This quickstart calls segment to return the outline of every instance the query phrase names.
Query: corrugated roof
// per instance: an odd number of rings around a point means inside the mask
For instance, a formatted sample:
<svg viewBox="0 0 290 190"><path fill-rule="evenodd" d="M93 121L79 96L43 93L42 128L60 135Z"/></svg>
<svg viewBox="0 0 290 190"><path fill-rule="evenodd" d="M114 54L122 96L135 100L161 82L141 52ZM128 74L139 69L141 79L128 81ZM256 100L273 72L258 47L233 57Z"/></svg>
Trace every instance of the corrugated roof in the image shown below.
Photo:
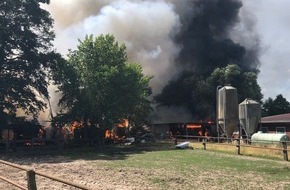
<svg viewBox="0 0 290 190"><path fill-rule="evenodd" d="M288 114L284 114L269 116L261 118L261 122L264 123L290 123L290 113L286 113Z"/></svg>

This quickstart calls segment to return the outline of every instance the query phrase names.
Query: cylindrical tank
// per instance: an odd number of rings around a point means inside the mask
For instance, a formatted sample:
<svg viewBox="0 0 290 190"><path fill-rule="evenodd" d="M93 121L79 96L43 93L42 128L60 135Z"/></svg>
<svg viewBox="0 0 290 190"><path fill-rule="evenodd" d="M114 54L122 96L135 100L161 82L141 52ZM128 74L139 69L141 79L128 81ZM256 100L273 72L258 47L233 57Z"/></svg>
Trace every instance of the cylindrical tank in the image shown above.
<svg viewBox="0 0 290 190"><path fill-rule="evenodd" d="M275 143L279 143L285 141L289 141L289 136L285 135L287 134L279 133L264 133L260 131L258 133L254 133L251 138L251 142L253 143L260 144Z"/></svg>
<svg viewBox="0 0 290 190"><path fill-rule="evenodd" d="M254 133L257 131L259 120L260 122L261 116L261 107L259 103L251 99L245 99L244 101L239 104L239 117L240 123L244 129L246 133L249 137Z"/></svg>
<svg viewBox="0 0 290 190"><path fill-rule="evenodd" d="M239 121L238 114L238 102L237 89L231 86L224 86L218 90L217 106L218 108L217 115L218 123L222 128L224 131L225 135L227 135L227 137L231 137L233 133L238 125Z"/></svg>

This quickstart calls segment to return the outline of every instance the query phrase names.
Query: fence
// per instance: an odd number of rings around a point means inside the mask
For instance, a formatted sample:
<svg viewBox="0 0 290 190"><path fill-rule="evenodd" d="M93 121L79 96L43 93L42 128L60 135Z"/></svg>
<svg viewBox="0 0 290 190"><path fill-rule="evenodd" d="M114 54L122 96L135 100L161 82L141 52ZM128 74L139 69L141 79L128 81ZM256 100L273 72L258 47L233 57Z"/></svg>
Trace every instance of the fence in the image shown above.
<svg viewBox="0 0 290 190"><path fill-rule="evenodd" d="M255 141L253 141L252 143L250 139L244 139L242 140L246 142L245 143L241 143L241 139L239 138L230 138L216 137L196 136L191 136L182 135L178 136L174 140L175 145L177 144L178 140L184 140L189 141L192 143L201 143L204 150L208 149L207 148L207 144L210 143L215 143L221 145L231 146L235 146L237 154L241 155L241 148L245 148L247 147L260 149L281 151L283 156L283 160L288 161L288 153L289 149L287 149L289 144L290 144L290 141L272 141L272 144L280 144L281 148L262 146L255 146L251 144ZM258 143L264 144L269 144L269 141L258 140L260 141ZM222 142L226 142L227 143L222 143ZM235 142L235 144L232 143Z"/></svg>
<svg viewBox="0 0 290 190"><path fill-rule="evenodd" d="M20 185L16 182L5 177L1 176L0 175L0 179L5 181L23 190L37 190L36 178L34 177L37 175L51 179L68 185L74 187L85 190L92 190L92 188L84 186L80 184L75 183L58 177L52 176L42 172L36 171L32 169L19 165L9 162L2 160L0 160L0 163L3 164L22 170L26 172L27 180L27 187Z"/></svg>

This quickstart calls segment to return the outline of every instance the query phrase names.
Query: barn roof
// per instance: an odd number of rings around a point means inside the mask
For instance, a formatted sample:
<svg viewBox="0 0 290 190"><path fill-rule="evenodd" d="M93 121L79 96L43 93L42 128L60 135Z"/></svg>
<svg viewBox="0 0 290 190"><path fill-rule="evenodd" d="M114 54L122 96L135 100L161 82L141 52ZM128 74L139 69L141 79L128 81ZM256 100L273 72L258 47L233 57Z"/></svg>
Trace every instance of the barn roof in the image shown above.
<svg viewBox="0 0 290 190"><path fill-rule="evenodd" d="M261 122L264 123L290 123L290 113L286 113L288 114L284 114L269 116L261 118Z"/></svg>

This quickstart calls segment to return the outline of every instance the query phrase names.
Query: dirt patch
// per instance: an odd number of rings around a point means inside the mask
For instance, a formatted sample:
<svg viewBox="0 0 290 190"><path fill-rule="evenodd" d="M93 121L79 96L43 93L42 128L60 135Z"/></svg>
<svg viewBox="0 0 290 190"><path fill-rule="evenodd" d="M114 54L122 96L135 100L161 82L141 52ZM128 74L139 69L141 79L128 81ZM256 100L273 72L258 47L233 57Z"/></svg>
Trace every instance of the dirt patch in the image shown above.
<svg viewBox="0 0 290 190"><path fill-rule="evenodd" d="M47 174L59 177L80 184L90 187L93 189L112 190L118 189L122 190L153 189L160 189L156 186L147 184L148 175L149 177L155 174L151 171L146 171L137 169L130 169L126 168L122 169L118 168L108 168L104 167L96 166L96 161L90 161L78 160L67 162L66 158L58 159L59 163L41 162L35 162L30 165L26 165L27 167L31 167L40 172L44 172ZM25 172L5 165L1 165L1 173L5 174L6 178L12 179L23 186L26 186L26 181ZM63 190L68 189L77 189L49 179L39 176L37 176L36 180L38 189L45 190L59 189ZM18 189L1 180L0 181L0 186L8 190Z"/></svg>

